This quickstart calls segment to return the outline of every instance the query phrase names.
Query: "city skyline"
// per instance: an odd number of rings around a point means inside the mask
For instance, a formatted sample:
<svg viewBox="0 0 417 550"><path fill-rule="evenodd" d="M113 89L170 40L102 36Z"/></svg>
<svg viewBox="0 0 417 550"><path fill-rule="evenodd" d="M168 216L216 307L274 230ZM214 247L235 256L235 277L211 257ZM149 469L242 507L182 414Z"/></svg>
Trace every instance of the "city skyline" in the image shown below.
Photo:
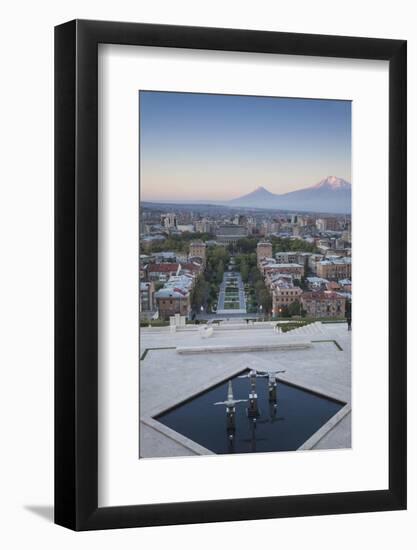
<svg viewBox="0 0 417 550"><path fill-rule="evenodd" d="M260 185L273 193L281 194L309 187L331 174L351 181L351 101L239 96L140 91L140 186L141 200L150 201L227 201L252 191Z"/></svg>

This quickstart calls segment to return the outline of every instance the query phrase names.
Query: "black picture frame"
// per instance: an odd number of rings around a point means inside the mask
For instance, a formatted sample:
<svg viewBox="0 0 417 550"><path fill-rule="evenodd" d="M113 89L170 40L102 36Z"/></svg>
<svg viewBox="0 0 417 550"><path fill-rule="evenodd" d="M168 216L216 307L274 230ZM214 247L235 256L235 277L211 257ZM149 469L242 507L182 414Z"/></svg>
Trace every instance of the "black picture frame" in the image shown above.
<svg viewBox="0 0 417 550"><path fill-rule="evenodd" d="M332 514L406 509L406 41L214 28L206 28L97 21L74 20L55 27L55 523L76 530L85 530ZM136 45L345 58L387 60L389 64L389 402L389 487L385 490L286 496L112 507L98 507L98 351L97 347L98 323L98 44Z"/></svg>

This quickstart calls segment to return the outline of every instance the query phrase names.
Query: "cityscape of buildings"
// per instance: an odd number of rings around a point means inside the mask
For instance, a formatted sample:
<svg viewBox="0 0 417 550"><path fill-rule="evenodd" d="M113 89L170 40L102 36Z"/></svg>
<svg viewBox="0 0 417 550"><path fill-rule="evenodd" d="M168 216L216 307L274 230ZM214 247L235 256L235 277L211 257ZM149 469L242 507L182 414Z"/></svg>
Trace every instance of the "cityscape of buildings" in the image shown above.
<svg viewBox="0 0 417 550"><path fill-rule="evenodd" d="M207 261L221 251L225 254L217 265L222 273L227 270L240 271L244 285L246 312L239 307L240 315L274 318L297 316L311 318L345 318L349 316L351 296L351 218L347 215L299 214L293 213L245 212L222 208L209 208L206 213L203 206L197 209L171 206L169 211L163 210L163 205L148 207L144 205L141 210L140 229L141 236L140 275L140 301L141 321L168 321L171 316L179 314L190 320L215 318L218 308L221 280L216 279L217 294L211 279L200 292L193 292L203 279L210 266ZM271 299L251 299L251 294L260 278ZM236 315L233 304L237 301L230 300L229 315ZM231 297L236 298L236 294L230 293Z"/></svg>

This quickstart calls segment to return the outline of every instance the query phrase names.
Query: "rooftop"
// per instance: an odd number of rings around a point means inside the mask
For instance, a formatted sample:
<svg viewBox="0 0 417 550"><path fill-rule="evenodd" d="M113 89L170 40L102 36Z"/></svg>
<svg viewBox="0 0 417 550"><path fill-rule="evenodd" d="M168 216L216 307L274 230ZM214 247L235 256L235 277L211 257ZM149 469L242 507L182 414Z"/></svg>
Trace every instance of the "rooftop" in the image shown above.
<svg viewBox="0 0 417 550"><path fill-rule="evenodd" d="M163 235L149 235L141 238L142 241L148 242L165 240L167 238Z"/></svg>
<svg viewBox="0 0 417 550"><path fill-rule="evenodd" d="M281 278L280 277L277 281L276 278L273 282L274 286L278 288L279 289L292 289L296 288L299 289L300 293L303 291L299 287L295 286L292 280L291 281Z"/></svg>
<svg viewBox="0 0 417 550"><path fill-rule="evenodd" d="M329 291L313 291L309 292L304 292L302 296L303 300L311 300L320 301L329 300L334 300L342 298L342 297L339 292Z"/></svg>
<svg viewBox="0 0 417 550"><path fill-rule="evenodd" d="M140 282L140 290L148 290L150 286L151 287L153 283L149 282Z"/></svg>
<svg viewBox="0 0 417 550"><path fill-rule="evenodd" d="M162 272L166 273L175 272L177 271L180 264L176 263L150 263L147 268L149 272L158 272L162 273Z"/></svg>
<svg viewBox="0 0 417 550"><path fill-rule="evenodd" d="M284 268L303 268L303 266L297 263L283 263L269 262L271 263L263 264L264 269L276 269L278 270Z"/></svg>
<svg viewBox="0 0 417 550"><path fill-rule="evenodd" d="M338 265L351 264L351 257L328 257L328 258L319 262L322 265Z"/></svg>
<svg viewBox="0 0 417 550"><path fill-rule="evenodd" d="M189 293L192 287L193 283L193 276L188 274L184 274L176 276L171 276L167 282L165 283L164 287L155 293L155 298L165 298L170 297L177 298L186 297Z"/></svg>
<svg viewBox="0 0 417 550"><path fill-rule="evenodd" d="M307 282L313 284L324 284L328 282L328 280L324 278L313 276L311 276L306 278Z"/></svg>
<svg viewBox="0 0 417 550"><path fill-rule="evenodd" d="M157 273L167 273L176 272L179 268L183 271L188 271L195 272L201 270L201 264L194 262L190 262L186 263L153 263L148 265L148 271L152 273L152 272Z"/></svg>

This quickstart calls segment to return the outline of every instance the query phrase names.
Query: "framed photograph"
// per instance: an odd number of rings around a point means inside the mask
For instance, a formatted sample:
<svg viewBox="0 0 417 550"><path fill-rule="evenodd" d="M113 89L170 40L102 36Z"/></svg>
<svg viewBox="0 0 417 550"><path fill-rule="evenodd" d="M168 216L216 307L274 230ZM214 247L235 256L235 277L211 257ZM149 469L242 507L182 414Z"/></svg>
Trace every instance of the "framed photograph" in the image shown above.
<svg viewBox="0 0 417 550"><path fill-rule="evenodd" d="M406 509L406 41L396 40L76 20L55 28L55 523L76 530L84 530Z"/></svg>

